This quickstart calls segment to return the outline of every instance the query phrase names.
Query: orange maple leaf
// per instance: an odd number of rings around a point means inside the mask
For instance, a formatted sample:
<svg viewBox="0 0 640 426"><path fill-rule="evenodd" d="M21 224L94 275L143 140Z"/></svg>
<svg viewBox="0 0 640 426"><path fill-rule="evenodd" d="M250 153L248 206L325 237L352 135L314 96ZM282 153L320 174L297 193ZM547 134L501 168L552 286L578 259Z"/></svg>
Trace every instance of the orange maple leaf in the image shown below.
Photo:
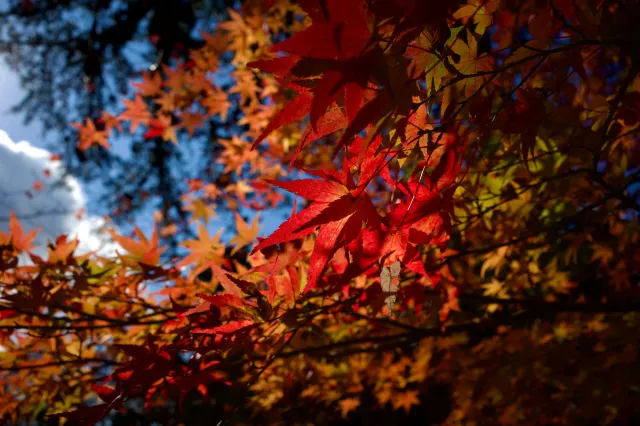
<svg viewBox="0 0 640 426"><path fill-rule="evenodd" d="M163 66L163 70L166 76L165 81L165 85L173 91L177 92L181 90L185 83L186 77L182 64L178 64L175 69L173 69L166 65Z"/></svg>
<svg viewBox="0 0 640 426"><path fill-rule="evenodd" d="M202 126L205 116L201 113L197 112L193 113L189 112L185 112L181 115L182 123L187 130L189 134L189 136L193 136L193 134L196 128Z"/></svg>
<svg viewBox="0 0 640 426"><path fill-rule="evenodd" d="M202 223L198 223L198 238L185 241L180 244L191 252L176 266L179 268L196 263L196 265L190 274L190 278L192 278L208 268L210 266L209 262L220 264L223 260L225 248L220 241L222 230L211 237L206 228Z"/></svg>
<svg viewBox="0 0 640 426"><path fill-rule="evenodd" d="M78 148L82 151L84 151L91 147L93 144L97 144L107 149L111 149L107 139L107 132L103 130L97 130L93 121L87 117L84 124L78 123L72 123L73 127L79 130L79 143Z"/></svg>
<svg viewBox="0 0 640 426"><path fill-rule="evenodd" d="M13 211L11 210L9 222L9 234L0 231L0 244L5 245L12 244L17 249L21 251L28 251L35 247L32 244L36 236L41 228L24 233L20 222Z"/></svg>
<svg viewBox="0 0 640 426"><path fill-rule="evenodd" d="M68 241L66 236L62 235L56 239L55 246L51 245L47 246L48 252L48 256L49 262L54 263L66 263L77 247L79 243L78 238Z"/></svg>
<svg viewBox="0 0 640 426"><path fill-rule="evenodd" d="M162 92L154 100L155 103L160 106L160 112L171 113L177 108L177 95L173 92Z"/></svg>
<svg viewBox="0 0 640 426"><path fill-rule="evenodd" d="M163 82L160 73L153 73L143 72L142 76L144 80L140 83L131 83L138 91L142 96L149 97L157 95L162 89Z"/></svg>
<svg viewBox="0 0 640 426"><path fill-rule="evenodd" d="M110 133L113 128L116 128L118 131L122 131L121 123L120 122L117 117L116 117L109 113L105 111L103 111L101 115L101 118L104 123L105 129L107 133Z"/></svg>
<svg viewBox="0 0 640 426"><path fill-rule="evenodd" d="M138 263L148 265L158 265L161 255L167 247L159 247L159 241L156 226L154 223L152 236L150 242L137 226L134 226L134 233L138 238L138 242L132 238L125 237L118 234L112 230L108 231L113 239L125 250L130 254L130 256L120 257L124 259L131 259Z"/></svg>
<svg viewBox="0 0 640 426"><path fill-rule="evenodd" d="M352 398L347 398L345 399L344 399L339 402L341 413L343 417L347 417L348 413L354 410L359 406L360 406L360 402L358 399Z"/></svg>
<svg viewBox="0 0 640 426"><path fill-rule="evenodd" d="M212 116L219 113L221 119L225 121L227 117L228 111L231 105L226 93L220 89L214 87L213 89L206 91L205 95L202 101L200 102L202 106L206 107L208 110L208 115Z"/></svg>
<svg viewBox="0 0 640 426"><path fill-rule="evenodd" d="M420 403L418 396L420 392L412 390L411 390L396 394L391 400L394 410L398 410L399 408L403 408L408 413L413 405L419 405Z"/></svg>
<svg viewBox="0 0 640 426"><path fill-rule="evenodd" d="M162 237L166 237L177 234L178 228L176 224L171 224L161 228L160 233Z"/></svg>
<svg viewBox="0 0 640 426"><path fill-rule="evenodd" d="M259 214L256 214L253 219L250 226L243 219L236 211L235 214L235 220L237 235L228 242L236 245L231 252L231 256L243 247L252 243L258 235L260 230L259 225Z"/></svg>
<svg viewBox="0 0 640 426"><path fill-rule="evenodd" d="M151 113L147 109L147 105L139 94L136 95L134 100L122 100L127 109L120 115L120 120L131 120L130 132L134 133L137 128L140 124L147 125L152 117Z"/></svg>
<svg viewBox="0 0 640 426"><path fill-rule="evenodd" d="M149 139L160 136L164 141L169 141L177 144L176 126L172 125L172 121L171 116L162 114L157 118L149 120L150 129L145 133L144 138Z"/></svg>

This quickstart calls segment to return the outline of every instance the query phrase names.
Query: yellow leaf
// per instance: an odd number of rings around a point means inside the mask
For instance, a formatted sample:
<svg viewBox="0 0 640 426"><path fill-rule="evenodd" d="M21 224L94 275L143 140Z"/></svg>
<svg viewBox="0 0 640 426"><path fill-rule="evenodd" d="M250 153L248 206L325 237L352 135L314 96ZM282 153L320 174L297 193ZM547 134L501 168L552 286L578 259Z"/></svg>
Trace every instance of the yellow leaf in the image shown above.
<svg viewBox="0 0 640 426"><path fill-rule="evenodd" d="M491 25L492 19L491 13L484 6L482 1L472 0L467 5L463 6L452 15L456 19L461 19L465 25L471 19L476 25L475 32L480 35L484 34L487 26Z"/></svg>
<svg viewBox="0 0 640 426"><path fill-rule="evenodd" d="M235 246L231 252L232 255L245 246L252 243L258 235L260 230L259 225L259 214L256 214L253 219L250 226L243 219L237 211L235 214L235 220L237 235L229 241L230 244L234 244Z"/></svg>
<svg viewBox="0 0 640 426"><path fill-rule="evenodd" d="M565 323L563 322L553 328L555 338L560 342L562 342L565 340L569 339L571 336L571 330L569 326Z"/></svg>
<svg viewBox="0 0 640 426"><path fill-rule="evenodd" d="M201 199L197 198L192 200L184 209L192 212L192 220L196 221L201 220L208 224L209 218L212 217L216 217L213 205L208 205Z"/></svg>
<svg viewBox="0 0 640 426"><path fill-rule="evenodd" d="M504 246L499 248L494 252L490 253L485 257L486 259L482 266L481 271L481 276L484 278L487 271L490 270L494 270L497 275L506 263L506 257L509 251L509 246Z"/></svg>

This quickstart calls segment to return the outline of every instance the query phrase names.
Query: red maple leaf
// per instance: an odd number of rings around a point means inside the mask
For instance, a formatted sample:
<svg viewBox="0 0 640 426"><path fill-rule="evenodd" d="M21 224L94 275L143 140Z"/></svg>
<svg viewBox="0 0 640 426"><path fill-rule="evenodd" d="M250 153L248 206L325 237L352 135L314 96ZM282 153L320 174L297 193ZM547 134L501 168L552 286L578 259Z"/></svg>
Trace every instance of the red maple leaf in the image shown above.
<svg viewBox="0 0 640 426"><path fill-rule="evenodd" d="M286 40L273 46L273 51L282 51L310 58L329 59L339 58L344 59L358 55L367 44L371 37L371 33L368 26L364 2L336 0L304 0L298 3L312 19L312 25L306 29L295 34Z"/></svg>
<svg viewBox="0 0 640 426"><path fill-rule="evenodd" d="M305 292L314 288L327 263L339 248L348 244L360 235L363 222L375 226L380 223L380 219L362 185L356 185L346 168L342 175L326 171L307 171L324 179L304 179L293 181L269 181L274 185L313 201L311 205L303 210L294 214L273 233L254 248L254 252L274 245L304 237L320 227L314 248L311 254L308 281Z"/></svg>
<svg viewBox="0 0 640 426"><path fill-rule="evenodd" d="M202 334L229 334L233 333L238 330L243 329L250 326L254 324L254 320L236 320L238 321L233 321L226 324L211 328L204 329L200 328L197 328L192 331L193 333Z"/></svg>
<svg viewBox="0 0 640 426"><path fill-rule="evenodd" d="M313 98L310 94L302 92L290 102L286 104L284 108L277 112L259 137L254 142L251 148L252 150L271 133L279 128L293 123L309 114L311 110L311 103Z"/></svg>

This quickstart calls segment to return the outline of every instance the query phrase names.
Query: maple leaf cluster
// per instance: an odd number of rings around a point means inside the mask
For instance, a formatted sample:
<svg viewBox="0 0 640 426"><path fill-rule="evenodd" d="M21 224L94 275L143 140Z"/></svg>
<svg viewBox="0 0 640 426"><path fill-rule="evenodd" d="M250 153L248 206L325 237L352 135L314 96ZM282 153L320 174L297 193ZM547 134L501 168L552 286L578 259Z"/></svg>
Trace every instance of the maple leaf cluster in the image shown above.
<svg viewBox="0 0 640 426"><path fill-rule="evenodd" d="M32 253L32 236L12 217L9 234L1 234L0 335L3 386L11 391L0 397L0 413L15 421L44 408L52 417L96 423L138 400L148 412L165 409L178 419L190 404L208 405L220 419L238 424L339 424L350 419L375 424L425 421L448 424L610 424L638 418L637 313L640 308L639 184L640 64L636 30L625 19L640 11L635 2L509 1L432 2L400 0L248 1L204 37L205 46L191 53L191 61L145 74L123 112L78 125L80 149L108 148L111 132L145 128L144 138L177 143L179 133L191 136L234 112L239 131L214 142L222 153L214 160L237 179L222 186L200 176L190 181L184 199L198 232L182 242L186 254L167 260L160 236L179 231L166 225L148 238L136 227L133 236L112 235L123 250L116 259L73 254L77 243L61 237L50 245L46 260ZM269 236L259 237L259 219L244 220L243 212L278 206L285 191L296 196L290 216ZM229 243L206 227L217 206L234 210L236 235ZM223 90L216 76L222 55L231 55L230 88ZM25 253L32 263L18 261Z"/></svg>

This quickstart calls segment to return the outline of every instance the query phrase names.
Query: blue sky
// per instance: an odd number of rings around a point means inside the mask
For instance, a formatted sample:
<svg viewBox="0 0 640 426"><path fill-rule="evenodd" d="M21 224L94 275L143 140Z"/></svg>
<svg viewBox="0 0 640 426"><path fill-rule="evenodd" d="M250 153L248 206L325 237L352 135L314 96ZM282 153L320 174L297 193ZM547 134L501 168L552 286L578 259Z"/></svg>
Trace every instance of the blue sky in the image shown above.
<svg viewBox="0 0 640 426"><path fill-rule="evenodd" d="M20 116L9 113L10 108L21 100L24 92L20 87L20 83L16 74L10 69L2 58L0 59L0 129L5 130L14 141L20 141L25 140L38 147L44 148L45 144L41 142L41 132L42 128L38 122L34 122L27 126L23 124Z"/></svg>
<svg viewBox="0 0 640 426"><path fill-rule="evenodd" d="M76 213L88 208L88 198L80 182L71 176L65 176L59 162L50 161L50 152L46 150L40 124L36 121L28 125L23 124L20 116L9 112L11 106L20 101L23 94L17 77L0 58L0 229L6 230L10 211L14 211L26 229L42 228L35 243L41 246L61 234L66 234L80 237L80 251L84 252L98 250L105 254L113 253L115 246L104 237L103 230L105 222L101 217L90 213L77 217ZM41 182L43 186L41 190L34 189L35 181ZM40 254L45 250L42 246Z"/></svg>

